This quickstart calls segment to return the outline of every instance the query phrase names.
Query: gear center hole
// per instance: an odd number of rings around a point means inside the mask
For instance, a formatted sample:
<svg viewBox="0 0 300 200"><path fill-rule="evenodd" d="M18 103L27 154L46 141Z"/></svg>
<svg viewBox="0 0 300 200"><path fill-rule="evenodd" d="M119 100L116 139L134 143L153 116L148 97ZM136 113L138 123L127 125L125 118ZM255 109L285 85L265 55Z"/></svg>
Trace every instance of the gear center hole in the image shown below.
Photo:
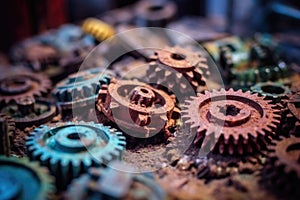
<svg viewBox="0 0 300 200"><path fill-rule="evenodd" d="M158 11L163 9L163 6L159 5L153 5L148 8L150 11Z"/></svg>
<svg viewBox="0 0 300 200"><path fill-rule="evenodd" d="M280 94L284 93L284 89L278 86L274 86L266 85L264 86L263 86L260 88L264 91L263 92L271 94Z"/></svg>
<svg viewBox="0 0 300 200"><path fill-rule="evenodd" d="M292 159L298 161L296 162L300 163L300 143L296 143L294 144L290 144L292 145L288 146L287 150L286 150L289 155L290 155Z"/></svg>
<svg viewBox="0 0 300 200"><path fill-rule="evenodd" d="M68 135L67 138L73 140L80 140L80 136L82 136L78 133L72 133Z"/></svg>
<svg viewBox="0 0 300 200"><path fill-rule="evenodd" d="M231 115L229 116L234 116L238 115L241 109L238 108L234 105L227 105L224 107L218 107L220 108L220 112L224 114L226 116Z"/></svg>
<svg viewBox="0 0 300 200"><path fill-rule="evenodd" d="M183 60L187 57L185 55L177 53L173 53L171 54L171 58L173 58L175 60Z"/></svg>

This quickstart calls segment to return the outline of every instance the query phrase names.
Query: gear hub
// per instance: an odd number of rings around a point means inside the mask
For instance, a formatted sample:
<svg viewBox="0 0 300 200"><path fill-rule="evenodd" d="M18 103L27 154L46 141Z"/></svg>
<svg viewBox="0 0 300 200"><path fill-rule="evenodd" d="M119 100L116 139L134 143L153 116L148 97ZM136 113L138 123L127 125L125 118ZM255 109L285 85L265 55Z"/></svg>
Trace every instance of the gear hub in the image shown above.
<svg viewBox="0 0 300 200"><path fill-rule="evenodd" d="M211 151L215 153L235 155L240 154L253 153L265 147L265 146L275 133L276 128L280 121L279 110L275 109L273 105L262 97L260 97L256 94L250 94L250 92L235 91L231 89L227 91L223 90L210 92L206 91L205 94L201 94L197 97L191 97L191 100L186 100L183 111L183 118L188 119L184 122L191 125L191 129L196 132L196 136L194 143L204 140L201 148L206 149L208 145L212 145Z"/></svg>
<svg viewBox="0 0 300 200"><path fill-rule="evenodd" d="M82 122L74 123L69 122L57 124L55 128L51 128L47 126L41 126L37 128L31 133L26 142L29 156L32 160L39 160L41 163L49 168L51 172L56 178L57 187L60 189L65 189L66 185L74 178L79 176L83 172L84 172L91 166L98 166L103 163L106 164L110 161L116 159L120 159L126 143L124 137L121 132L117 132L109 127L98 124Z"/></svg>

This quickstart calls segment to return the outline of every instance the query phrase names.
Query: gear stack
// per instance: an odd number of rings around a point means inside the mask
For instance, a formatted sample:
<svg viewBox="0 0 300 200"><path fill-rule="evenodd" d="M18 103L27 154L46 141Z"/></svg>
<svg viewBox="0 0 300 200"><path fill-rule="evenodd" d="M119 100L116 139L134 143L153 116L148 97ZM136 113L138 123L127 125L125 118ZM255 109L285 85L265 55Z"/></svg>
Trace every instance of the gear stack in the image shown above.
<svg viewBox="0 0 300 200"><path fill-rule="evenodd" d="M50 89L51 87L51 81L46 77L40 74L28 72L21 69L17 70L16 68L15 70L0 76L0 103L8 103L13 101L15 102L19 99L23 97L31 97L29 98L39 97L46 94Z"/></svg>
<svg viewBox="0 0 300 200"><path fill-rule="evenodd" d="M88 173L83 175L77 179L74 180L65 194L65 200L73 200L98 199L130 199L134 200L143 199L151 199L155 200L166 199L166 194L155 181L148 176L142 175L136 175L131 173L132 168L123 164L114 162L111 167L106 169L96 168L91 168ZM116 169L122 169L121 171Z"/></svg>
<svg viewBox="0 0 300 200"><path fill-rule="evenodd" d="M182 114L186 123L192 127L191 131L196 133L194 144L203 141L201 148L207 150L210 144L212 149L208 149L215 153L234 155L241 155L254 153L265 147L275 134L277 126L280 122L280 111L275 108L270 102L261 97L256 94L252 94L249 92L235 91L231 89L227 91L223 89L222 90L210 92L206 91L205 94L200 94L196 97L191 97L191 99L186 101Z"/></svg>
<svg viewBox="0 0 300 200"><path fill-rule="evenodd" d="M152 58L152 62L149 63L149 68L147 72L147 82L153 84L157 84L166 88L171 92L176 93L172 90L176 90L179 86L180 93L183 94L192 89L194 91L202 91L206 86L206 77L210 76L209 68L207 64L207 59L200 53L194 52L190 50L178 47L172 48L167 48L163 50L157 50Z"/></svg>
<svg viewBox="0 0 300 200"><path fill-rule="evenodd" d="M54 182L53 177L50 176L47 169L39 166L37 162L29 162L29 160L25 158L20 159L14 158L9 158L0 156L0 179L1 185L0 189L1 199L7 199L24 200L28 199L35 200L42 200L52 198L55 191L53 183Z"/></svg>
<svg viewBox="0 0 300 200"><path fill-rule="evenodd" d="M95 69L90 69L81 71L77 73L72 74L67 78L56 85L56 88L52 92L52 94L62 109L70 109L94 104L97 97L98 91L102 83L103 84L108 84L112 75L110 72L104 72L97 68L93 68Z"/></svg>
<svg viewBox="0 0 300 200"><path fill-rule="evenodd" d="M298 187L300 183L300 152L299 154L300 148L300 139L293 136L289 138L285 138L279 141L275 141L275 145L270 146L270 153L266 164L263 170L263 177L262 182L264 182L268 188L282 196L288 195L289 199L298 199L300 194Z"/></svg>
<svg viewBox="0 0 300 200"><path fill-rule="evenodd" d="M30 98L30 97L19 98L15 103L10 103L5 107L1 109L1 112L6 114L14 119L16 126L21 129L25 129L26 127L30 127L34 125L37 126L48 122L57 114L57 110L55 105L47 100Z"/></svg>
<svg viewBox="0 0 300 200"><path fill-rule="evenodd" d="M112 160L119 159L122 157L122 152L126 146L125 138L122 133L101 124L82 122L74 123L68 122L66 123L59 123L53 128L44 125L37 128L30 134L26 142L26 145L28 149L28 153L31 160L36 160L40 161L42 165L47 166L51 172L56 178L56 182L58 189L65 189L67 185L73 178L78 177L81 173L86 171L91 166L99 166L102 164L106 164Z"/></svg>
<svg viewBox="0 0 300 200"><path fill-rule="evenodd" d="M0 113L0 155L4 155L8 156L10 155L11 143L12 143L15 132L15 124L12 118L2 113Z"/></svg>
<svg viewBox="0 0 300 200"><path fill-rule="evenodd" d="M174 100L162 90L156 89L147 84L138 81L120 80L113 79L109 85L103 85L99 92L97 107L98 111L98 117L102 113L112 122L116 123L121 129L123 128L127 130L127 132L139 138L147 138L161 132L161 131L165 133L165 137L169 137L169 131L167 129L175 125L175 121L179 118L179 110L175 106ZM99 118L100 122L101 118Z"/></svg>

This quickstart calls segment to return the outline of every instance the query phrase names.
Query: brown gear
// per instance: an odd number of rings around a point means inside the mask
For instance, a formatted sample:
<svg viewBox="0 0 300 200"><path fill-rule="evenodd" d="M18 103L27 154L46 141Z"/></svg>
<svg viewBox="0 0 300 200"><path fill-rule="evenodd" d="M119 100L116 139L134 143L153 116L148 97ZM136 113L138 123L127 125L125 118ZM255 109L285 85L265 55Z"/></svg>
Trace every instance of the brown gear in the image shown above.
<svg viewBox="0 0 300 200"><path fill-rule="evenodd" d="M39 97L45 94L50 90L51 86L51 82L48 78L41 74L35 73L30 72L19 69L18 71L16 70L9 72L5 73L4 75L0 76L0 102L8 103L12 101L16 101L21 98L24 97L28 97L32 98L35 97Z"/></svg>
<svg viewBox="0 0 300 200"><path fill-rule="evenodd" d="M197 134L194 143L198 142L205 138L201 148L207 148L207 144L210 142L214 142L213 138L215 138L215 142L211 148L212 152L216 152L222 154L229 154L231 155L238 154L242 155L248 153L253 153L265 147L267 143L275 134L275 130L280 121L279 111L268 101L256 94L252 94L249 92L235 91L232 89L227 90L221 89L220 91L206 92L205 93L186 101L183 112L183 117L188 119L185 123L190 124L193 132L194 127Z"/></svg>
<svg viewBox="0 0 300 200"><path fill-rule="evenodd" d="M149 63L149 69L147 72L148 82L153 83L159 82L158 85L162 82L166 82L168 88L171 89L176 85L183 89L183 91L189 87L183 82L179 82L183 75L185 78L195 91L200 90L199 86L206 87L206 81L205 77L209 76L210 74L209 70L205 56L198 52L198 53L193 52L190 50L178 47L174 47L172 48L167 48L163 50L157 50L152 58L153 61ZM163 70L158 66L161 65L166 66L176 70L176 73L170 70Z"/></svg>
<svg viewBox="0 0 300 200"><path fill-rule="evenodd" d="M102 113L111 121L131 132L137 133L140 137L147 138L158 132L163 131L165 132L165 136L169 136L168 128L175 125L175 120L179 118L179 110L175 106L174 99L162 91L154 88L147 84L134 80L135 81L127 80L120 80L112 79L109 85L102 85L98 95L97 108L98 112ZM130 117L127 117L129 113Z"/></svg>
<svg viewBox="0 0 300 200"><path fill-rule="evenodd" d="M290 199L294 199L295 196L297 200L299 198L300 192L298 188L300 183L300 138L292 136L289 138L285 138L279 141L275 141L274 145L269 148L270 152L267 162L262 172L262 181L267 184L265 185L274 191L278 191L280 195L287 194L289 195Z"/></svg>

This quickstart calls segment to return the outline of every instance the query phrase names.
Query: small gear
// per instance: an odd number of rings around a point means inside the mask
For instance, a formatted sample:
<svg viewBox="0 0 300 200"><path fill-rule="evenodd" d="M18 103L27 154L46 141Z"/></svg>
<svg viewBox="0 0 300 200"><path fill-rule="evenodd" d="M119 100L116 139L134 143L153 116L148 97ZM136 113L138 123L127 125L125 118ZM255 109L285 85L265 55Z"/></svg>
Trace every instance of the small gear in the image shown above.
<svg viewBox="0 0 300 200"><path fill-rule="evenodd" d="M104 169L98 168L91 168L88 173L83 175L77 179L74 180L65 194L64 199L69 200L76 200L93 199L91 198L100 199L151 199L155 200L166 199L166 194L156 182L151 178L147 175L137 175L130 173L131 168L130 167L120 163L113 163L111 168ZM122 169L122 171L118 171L117 169Z"/></svg>
<svg viewBox="0 0 300 200"><path fill-rule="evenodd" d="M273 100L275 103L279 103L282 100L287 99L289 94L291 93L289 88L283 85L283 84L271 82L267 82L263 83L258 83L255 85L251 87L251 91L255 93L257 93L262 96L269 100Z"/></svg>
<svg viewBox="0 0 300 200"><path fill-rule="evenodd" d="M9 158L0 156L0 179L1 185L0 189L1 199L8 199L25 200L29 199L34 200L42 200L49 199L55 193L55 188L53 184L54 180L48 173L47 169L39 166L37 162L29 162L29 160L25 158L20 159L14 158Z"/></svg>
<svg viewBox="0 0 300 200"><path fill-rule="evenodd" d="M10 155L11 143L13 142L13 138L15 134L15 124L12 118L8 116L3 113L0 113L0 155L4 155L8 156Z"/></svg>
<svg viewBox="0 0 300 200"><path fill-rule="evenodd" d="M274 106L268 101L256 94L251 94L250 92L234 91L233 89L227 90L222 89L219 91L210 92L206 91L205 94L201 94L197 97L193 97L185 103L183 112L183 118L188 119L184 122L191 126L191 131L196 132L194 143L197 143L204 139L201 149L211 150L216 153L233 155L236 154L251 154L265 147L275 134L275 130L280 122L280 111L274 108ZM209 145L213 145L211 149L207 149Z"/></svg>
<svg viewBox="0 0 300 200"><path fill-rule="evenodd" d="M115 31L113 27L106 23L98 19L94 18L88 18L83 22L82 27L83 32L84 32L91 35L95 37L98 42L101 42L111 37L115 34Z"/></svg>
<svg viewBox="0 0 300 200"><path fill-rule="evenodd" d="M87 105L94 104L96 100L99 88L103 84L108 84L112 76L113 76L111 72L107 71L102 71L98 68L94 68L92 69L84 70L77 73L72 74L67 78L58 83L55 88L52 92L52 94L62 109L70 109L78 107L83 107Z"/></svg>
<svg viewBox="0 0 300 200"><path fill-rule="evenodd" d="M165 27L175 16L177 11L177 7L175 3L171 1L161 1L160 3L146 0L142 0L144 1L141 1L136 4L134 12L136 13L136 24L141 27L154 27L156 26L161 27Z"/></svg>
<svg viewBox="0 0 300 200"><path fill-rule="evenodd" d="M46 77L41 74L33 73L29 72L19 69L20 70L15 69L14 71L8 72L1 76L0 77L0 103L8 103L14 101L14 102L23 97L39 97L46 94L50 89L51 87L51 81Z"/></svg>
<svg viewBox="0 0 300 200"><path fill-rule="evenodd" d="M283 193L289 195L289 199L298 199L300 194L298 187L300 183L300 162L299 158L300 154L299 152L300 148L300 139L293 136L289 138L283 138L279 141L274 141L275 145L269 146L270 153L265 166L262 172L262 180L266 185L268 187L273 191L277 191L279 194L283 195Z"/></svg>
<svg viewBox="0 0 300 200"><path fill-rule="evenodd" d="M66 185L74 178L79 176L83 172L84 172L91 166L98 166L101 164L106 164L110 161L116 159L120 159L126 143L125 138L122 133L101 124L82 122L67 122L65 123L57 123L54 128L44 125L37 128L31 133L27 139L26 144L29 156L33 160L39 160L41 164L47 166L51 172L56 178L57 187L60 189L65 189Z"/></svg>
<svg viewBox="0 0 300 200"><path fill-rule="evenodd" d="M175 120L179 118L179 109L175 106L174 99L161 90L156 89L145 83L134 80L135 81L127 80L119 80L113 79L109 85L102 85L99 93L97 105L98 114L103 113L109 120L129 131L133 135L140 138L147 138L163 131L167 138L169 135L168 128L175 125ZM101 121L100 117L98 121Z"/></svg>
<svg viewBox="0 0 300 200"><path fill-rule="evenodd" d="M30 127L34 125L37 126L48 122L57 114L57 110L56 106L52 103L46 100L39 98L35 99L30 97L19 98L15 103L11 103L7 105L3 108L2 107L1 112L6 114L6 115L10 116L14 119L16 126L20 129L25 129L26 127Z"/></svg>
<svg viewBox="0 0 300 200"><path fill-rule="evenodd" d="M164 86L171 90L176 86L180 87L181 92L185 92L189 89L189 85L191 85L192 89L196 91L203 89L206 85L206 77L210 76L209 68L207 64L207 59L200 53L194 52L183 48L177 47L167 48L163 50L157 50L152 58L153 61L149 63L149 68L147 71L147 82ZM161 67L161 65L169 68L167 69ZM183 81L182 78L183 78L188 81Z"/></svg>

